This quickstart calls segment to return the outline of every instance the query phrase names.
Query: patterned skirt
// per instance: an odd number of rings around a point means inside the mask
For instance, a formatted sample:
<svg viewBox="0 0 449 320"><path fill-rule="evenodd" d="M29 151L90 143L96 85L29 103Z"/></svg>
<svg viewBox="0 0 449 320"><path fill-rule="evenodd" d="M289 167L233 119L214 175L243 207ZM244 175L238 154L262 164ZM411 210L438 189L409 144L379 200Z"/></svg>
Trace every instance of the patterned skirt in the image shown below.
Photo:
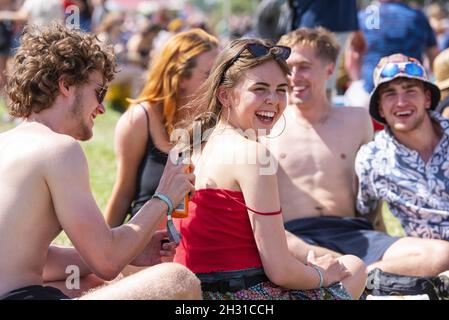
<svg viewBox="0 0 449 320"><path fill-rule="evenodd" d="M203 291L203 299L206 300L349 300L353 299L340 282L325 288L306 290L295 290L282 288L269 281L266 281L245 289L235 292L226 292L226 293L210 291Z"/></svg>

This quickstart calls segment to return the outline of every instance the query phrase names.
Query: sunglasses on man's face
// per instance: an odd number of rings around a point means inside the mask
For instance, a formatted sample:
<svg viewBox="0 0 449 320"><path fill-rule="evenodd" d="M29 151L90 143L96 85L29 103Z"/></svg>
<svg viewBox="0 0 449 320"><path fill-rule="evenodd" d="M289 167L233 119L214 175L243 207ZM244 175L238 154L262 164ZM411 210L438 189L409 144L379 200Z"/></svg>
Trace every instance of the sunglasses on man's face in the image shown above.
<svg viewBox="0 0 449 320"><path fill-rule="evenodd" d="M97 100L99 104L102 104L106 95L108 88L107 86L104 86L100 84L93 80L89 80L92 81L98 88L99 89L95 89L95 92Z"/></svg>
<svg viewBox="0 0 449 320"><path fill-rule="evenodd" d="M275 45L277 46L266 46L262 44L256 43L248 43L241 48L233 58L227 64L223 72L223 77L227 70L235 63L242 53L246 50L255 58L261 57L267 55L271 52L276 59L280 59L286 61L292 52L290 47Z"/></svg>
<svg viewBox="0 0 449 320"><path fill-rule="evenodd" d="M415 62L402 62L398 63L392 62L388 62L382 69L380 73L380 78L392 78L399 74L403 74L411 76L420 77L424 77L425 73L424 69L419 63Z"/></svg>

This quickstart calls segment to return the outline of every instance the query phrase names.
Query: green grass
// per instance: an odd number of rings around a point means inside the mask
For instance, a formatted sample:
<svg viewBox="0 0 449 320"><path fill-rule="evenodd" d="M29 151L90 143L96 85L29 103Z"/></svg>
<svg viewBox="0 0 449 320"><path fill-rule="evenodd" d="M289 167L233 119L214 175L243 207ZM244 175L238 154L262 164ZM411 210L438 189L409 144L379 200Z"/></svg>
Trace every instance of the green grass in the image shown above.
<svg viewBox="0 0 449 320"><path fill-rule="evenodd" d="M387 231L387 233L393 236L405 236L405 233L398 219L392 215L387 206L384 202L382 209L382 214L383 218Z"/></svg>
<svg viewBox="0 0 449 320"><path fill-rule="evenodd" d="M116 175L116 170L115 157L113 149L113 140L115 125L121 113L106 105L107 112L103 115L97 118L95 123L93 140L81 143L86 155L89 165L91 188L100 210L104 211L105 207L110 196ZM404 232L396 218L392 216L385 204L383 210L383 216L388 233L397 236L403 236ZM54 242L57 244L68 245L70 242L65 234L61 233ZM15 125L12 123L4 123L0 121L0 132L11 128ZM4 105L0 105L0 120L5 113Z"/></svg>

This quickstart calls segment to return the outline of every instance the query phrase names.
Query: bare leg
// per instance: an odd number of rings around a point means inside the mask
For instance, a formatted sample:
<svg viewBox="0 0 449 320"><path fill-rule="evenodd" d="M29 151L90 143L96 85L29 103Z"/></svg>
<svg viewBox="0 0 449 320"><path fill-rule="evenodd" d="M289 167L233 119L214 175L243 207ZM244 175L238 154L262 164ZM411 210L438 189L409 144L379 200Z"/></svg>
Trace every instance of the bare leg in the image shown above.
<svg viewBox="0 0 449 320"><path fill-rule="evenodd" d="M364 291L366 283L367 275L367 270L366 266L361 259L355 256L351 255L346 255L337 259L351 272L350 276L342 280L342 283L345 288L351 295L354 299L358 299Z"/></svg>
<svg viewBox="0 0 449 320"><path fill-rule="evenodd" d="M199 279L189 270L183 266L175 263L162 263L139 272L124 278L110 285L106 286L82 296L81 299L100 300L140 300L161 299L165 300L172 299L201 299L201 287Z"/></svg>
<svg viewBox="0 0 449 320"><path fill-rule="evenodd" d="M128 265L122 270L121 275L125 277L134 274L143 270L147 269L149 267L137 267L132 265ZM162 262L173 262L173 257L161 257ZM165 226L164 227L165 229Z"/></svg>
<svg viewBox="0 0 449 320"><path fill-rule="evenodd" d="M378 268L386 272L412 276L435 276L449 269L449 242L442 240L425 239L410 237L404 237L391 245L384 254L381 260L369 266L368 270Z"/></svg>

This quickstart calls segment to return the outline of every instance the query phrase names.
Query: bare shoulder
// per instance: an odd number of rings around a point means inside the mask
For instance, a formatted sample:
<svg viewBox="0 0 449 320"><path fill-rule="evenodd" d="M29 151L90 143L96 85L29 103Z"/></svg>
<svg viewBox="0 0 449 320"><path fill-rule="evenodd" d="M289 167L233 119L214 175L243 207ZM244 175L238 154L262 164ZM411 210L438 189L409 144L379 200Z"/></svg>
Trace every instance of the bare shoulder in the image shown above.
<svg viewBox="0 0 449 320"><path fill-rule="evenodd" d="M237 169L238 168L253 166L257 164L258 154L261 153L268 153L266 146L259 142L237 133L228 134L228 133L214 135L210 140L209 140L206 147L208 151L208 154L214 162L218 164L225 163L227 166L232 165Z"/></svg>
<svg viewBox="0 0 449 320"><path fill-rule="evenodd" d="M114 142L116 154L118 156L122 156L126 157L131 156L136 156L136 159L141 159L142 155L142 152L144 152L150 130L150 126L147 111L148 107L145 103L139 104L131 105L125 113L121 116L116 125L115 132L115 138Z"/></svg>
<svg viewBox="0 0 449 320"><path fill-rule="evenodd" d="M214 134L210 137L202 151L202 155L198 157L196 162L197 186L202 186L215 185L216 187L234 190L249 188L259 181L260 177L265 178L269 176L265 172L264 168L269 165L275 160L267 161L267 149L259 142L249 139L235 132L222 132ZM262 177L261 173L266 174Z"/></svg>
<svg viewBox="0 0 449 320"><path fill-rule="evenodd" d="M249 155L254 154L258 152L263 152L268 150L265 145L253 139L244 138L241 138L233 140L233 149L235 153L239 153L243 151L247 151Z"/></svg>
<svg viewBox="0 0 449 320"><path fill-rule="evenodd" d="M265 171L266 166L276 162L275 157L271 153L267 146L260 142L250 139L240 139L234 146L234 159L238 159L240 160L237 164L240 170L245 173L252 174L255 172Z"/></svg>
<svg viewBox="0 0 449 320"><path fill-rule="evenodd" d="M0 142L4 146L9 158L13 157L27 164L27 167L42 172L48 172L60 166L64 166L69 165L77 161L82 164L86 163L84 153L78 141L67 135L58 133L41 124L35 123L27 123L17 127L9 132L7 137L9 142L7 145Z"/></svg>
<svg viewBox="0 0 449 320"><path fill-rule="evenodd" d="M70 150L77 150L82 151L78 141L69 135L58 133L52 130L44 125L36 123L30 123L19 127L18 127L10 132L11 133L10 138L16 141L22 141L21 147L25 149L32 150L48 155L63 152Z"/></svg>
<svg viewBox="0 0 449 320"><path fill-rule="evenodd" d="M74 138L68 135L55 132L45 126L40 125L32 125L29 129L28 135L32 135L36 138L35 143L39 148L40 158L50 164L54 164L56 160L67 163L70 163L78 159L84 159L84 152L79 142Z"/></svg>
<svg viewBox="0 0 449 320"><path fill-rule="evenodd" d="M48 148L46 148L44 158L51 161L48 163L55 164L55 162L60 162L64 164L69 164L79 160L86 161L83 149L78 141L72 137L64 134L53 133L48 136L48 140L49 138Z"/></svg>
<svg viewBox="0 0 449 320"><path fill-rule="evenodd" d="M359 146L368 142L372 140L373 136L373 126L371 118L368 112L369 111L362 107L339 107L332 109L332 117L333 129L337 126L341 132L340 133L346 136L351 137L350 141L357 143Z"/></svg>
<svg viewBox="0 0 449 320"><path fill-rule="evenodd" d="M122 115L117 123L117 130L129 128L130 129L134 128L135 129L146 128L148 123L147 118L148 114L145 112L144 108L148 108L147 107L146 103L137 104L131 105L123 115Z"/></svg>
<svg viewBox="0 0 449 320"><path fill-rule="evenodd" d="M233 174L245 197L249 202L254 201L250 206L264 210L272 211L278 209L278 204L272 205L278 201L273 201L272 197L277 191L277 161L265 145L257 141L247 139L243 139L234 150L236 159L244 160L244 162L239 161L234 167ZM265 206L262 201L270 199L268 204ZM269 194L270 197L262 196ZM260 198L266 197L264 200Z"/></svg>
<svg viewBox="0 0 449 320"><path fill-rule="evenodd" d="M359 122L366 123L370 121L370 116L368 112L369 111L362 107L335 107L337 108L332 108L332 113L337 117L346 121L350 122L361 123Z"/></svg>
<svg viewBox="0 0 449 320"><path fill-rule="evenodd" d="M49 138L51 141L51 146L40 157L40 166L48 187L53 190L56 188L60 188L68 183L72 186L80 181L88 180L88 162L85 154L79 142L75 139L67 135L54 133Z"/></svg>
<svg viewBox="0 0 449 320"><path fill-rule="evenodd" d="M344 126L350 130L355 130L364 132L368 129L372 127L372 123L371 118L368 112L369 111L362 107L339 107L337 108L332 108L332 113L333 121L337 121L344 124Z"/></svg>

